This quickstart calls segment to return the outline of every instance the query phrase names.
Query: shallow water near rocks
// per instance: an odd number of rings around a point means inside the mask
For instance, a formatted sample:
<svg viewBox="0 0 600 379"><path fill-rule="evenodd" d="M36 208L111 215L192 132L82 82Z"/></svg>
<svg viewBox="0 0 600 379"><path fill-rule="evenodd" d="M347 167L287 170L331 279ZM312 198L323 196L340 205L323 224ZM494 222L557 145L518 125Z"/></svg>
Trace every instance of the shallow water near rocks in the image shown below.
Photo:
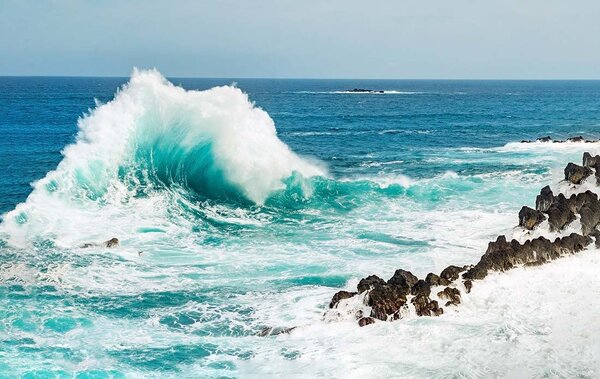
<svg viewBox="0 0 600 379"><path fill-rule="evenodd" d="M171 79L188 91L170 86L157 72L138 72L112 103L117 88L129 79L69 78L0 78L0 164L0 211L5 212L0 229L0 376L65 377L252 377L277 376L349 377L596 377L600 371L600 330L595 320L600 314L599 251L591 250L541 266L492 275L476 285L460 306L438 318L413 318L359 328L354 320L326 323L322 315L337 290L355 288L359 279L373 273L388 279L398 267L422 277L452 264L475 263L498 234L516 235L517 214L522 205L533 205L540 188L548 184L557 190L567 161L579 162L584 151L600 154L600 143L522 144L517 141L548 135L558 139L578 135L597 139L600 122L600 82L329 81L236 80L239 90L227 86L206 92L189 92L231 84L233 80ZM288 335L258 337L264 327L297 327ZM119 237L119 248L79 248L86 242L97 243ZM355 87L388 91L382 94L342 93ZM80 121L82 134L77 138L77 118L99 106Z"/></svg>

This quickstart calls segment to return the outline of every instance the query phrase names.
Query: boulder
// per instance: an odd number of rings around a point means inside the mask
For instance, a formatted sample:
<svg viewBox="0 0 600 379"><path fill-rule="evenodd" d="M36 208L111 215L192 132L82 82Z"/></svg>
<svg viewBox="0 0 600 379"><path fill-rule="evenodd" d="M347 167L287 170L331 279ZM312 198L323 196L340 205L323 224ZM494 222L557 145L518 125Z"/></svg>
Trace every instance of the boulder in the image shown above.
<svg viewBox="0 0 600 379"><path fill-rule="evenodd" d="M438 302L434 300L430 300L428 296L421 295L417 295L411 299L411 302L415 308L415 311L418 316L438 316L443 314L443 309L439 307Z"/></svg>
<svg viewBox="0 0 600 379"><path fill-rule="evenodd" d="M119 241L118 239L114 237L109 240L104 242L105 246L108 248L110 248L115 247L119 245Z"/></svg>
<svg viewBox="0 0 600 379"><path fill-rule="evenodd" d="M519 226L526 228L524 229L532 230L545 220L546 218L542 212L525 206L523 206L518 215L519 219Z"/></svg>
<svg viewBox="0 0 600 379"><path fill-rule="evenodd" d="M588 152L584 152L582 162L584 167L595 168L598 163L600 163L600 155L593 156Z"/></svg>
<svg viewBox="0 0 600 379"><path fill-rule="evenodd" d="M441 278L437 275L432 273L429 273L426 277L425 281L431 286L447 285L451 282L443 278Z"/></svg>
<svg viewBox="0 0 600 379"><path fill-rule="evenodd" d="M457 288L447 287L442 291L438 292L438 294L437 294L440 299L447 300L446 306L452 305L456 305L460 304L461 300L461 297L460 292Z"/></svg>
<svg viewBox="0 0 600 379"><path fill-rule="evenodd" d="M586 140L581 136L574 136L576 137L571 137L567 138L567 141L572 142L585 142Z"/></svg>
<svg viewBox="0 0 600 379"><path fill-rule="evenodd" d="M389 318L396 319L401 318L400 311L406 306L406 294L400 287L387 284L377 284L367 293L366 300L367 305L371 307L371 312L370 316L377 319L385 321Z"/></svg>
<svg viewBox="0 0 600 379"><path fill-rule="evenodd" d="M360 279L362 280L358 283L357 288L359 294L371 289L376 285L381 285L385 284L385 281L379 277L375 275L371 275L366 278Z"/></svg>
<svg viewBox="0 0 600 379"><path fill-rule="evenodd" d="M363 317L358 320L358 323L361 328L362 327L375 323L375 320L371 317Z"/></svg>
<svg viewBox="0 0 600 379"><path fill-rule="evenodd" d="M470 293L472 288L472 281L470 280L465 280L463 284L464 284L466 292L466 293Z"/></svg>
<svg viewBox="0 0 600 379"><path fill-rule="evenodd" d="M459 278L459 274L464 271L465 271L465 268L452 265L450 265L440 273L440 277L447 280L447 281L451 282Z"/></svg>
<svg viewBox="0 0 600 379"><path fill-rule="evenodd" d="M569 181L574 184L580 184L581 182L592 174L592 170L588 167L580 166L576 164L571 162L566 166L564 170L565 180Z"/></svg>
<svg viewBox="0 0 600 379"><path fill-rule="evenodd" d="M409 294L410 290L417 282L418 278L410 272L402 269L397 269L394 274L387 282L388 285L396 286L399 287L404 294Z"/></svg>
<svg viewBox="0 0 600 379"><path fill-rule="evenodd" d="M357 292L341 291L340 291L335 294L334 295L329 305L329 308L336 308L340 300L351 298L357 294Z"/></svg>
<svg viewBox="0 0 600 379"><path fill-rule="evenodd" d="M541 142L552 142L552 138L550 136L546 136L544 137L540 137L536 139L536 141Z"/></svg>
<svg viewBox="0 0 600 379"><path fill-rule="evenodd" d="M537 196L536 201L536 210L543 212L545 212L549 209L552 204L554 200L554 197L551 188L548 186L546 186L541 189L540 193L541 194Z"/></svg>
<svg viewBox="0 0 600 379"><path fill-rule="evenodd" d="M418 280L416 284L411 288L411 294L417 296L417 295L421 295L426 297L430 297L429 296L431 292L430 284L426 282L427 281L420 279L422 280Z"/></svg>
<svg viewBox="0 0 600 379"><path fill-rule="evenodd" d="M583 205L579 212L581 217L580 220L581 226L581 230L583 235L588 235L592 233L600 222L600 202L594 201L595 202L590 202Z"/></svg>
<svg viewBox="0 0 600 379"><path fill-rule="evenodd" d="M547 212L548 214L548 221L551 231L557 231L561 230L576 219L575 213L573 210L574 205L565 198L564 195L560 194L561 195L557 196Z"/></svg>

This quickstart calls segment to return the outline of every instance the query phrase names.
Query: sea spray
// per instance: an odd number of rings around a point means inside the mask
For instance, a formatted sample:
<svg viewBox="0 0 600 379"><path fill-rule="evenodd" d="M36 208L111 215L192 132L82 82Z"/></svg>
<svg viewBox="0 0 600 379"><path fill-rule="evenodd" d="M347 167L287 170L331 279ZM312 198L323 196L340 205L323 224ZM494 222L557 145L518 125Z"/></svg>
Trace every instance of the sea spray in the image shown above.
<svg viewBox="0 0 600 379"><path fill-rule="evenodd" d="M223 86L204 91L185 90L170 83L156 70L143 71L135 69L129 82L118 91L113 101L99 105L78 121L79 132L75 143L66 147L63 152L64 158L56 169L34 184L34 190L26 201L4 217L3 229L9 230L12 242L18 242L34 235L36 230L50 238L59 239L61 235L90 233L104 216L107 224L120 212L139 212L143 208L127 206L134 200L145 197L146 209L159 207L168 201L164 193L156 195L157 190L173 194L189 192L197 199L215 199L250 202L261 205L273 192L286 188L286 182L298 186L303 195L310 195L311 188L306 179L315 176L326 176L326 171L321 163L300 157L278 138L274 123L267 113L250 102L247 95L234 86Z"/></svg>

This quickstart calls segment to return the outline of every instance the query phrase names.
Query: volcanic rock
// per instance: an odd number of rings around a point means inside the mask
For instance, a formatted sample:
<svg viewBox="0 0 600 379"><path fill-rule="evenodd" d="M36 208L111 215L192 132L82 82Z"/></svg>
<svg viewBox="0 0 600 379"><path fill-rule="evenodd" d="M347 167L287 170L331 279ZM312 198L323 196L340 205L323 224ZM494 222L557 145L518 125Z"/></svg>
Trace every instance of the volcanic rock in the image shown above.
<svg viewBox="0 0 600 379"><path fill-rule="evenodd" d="M464 269L466 268L452 265L450 265L440 273L440 277L447 280L451 282L457 279L458 279L460 273L466 270Z"/></svg>
<svg viewBox="0 0 600 379"><path fill-rule="evenodd" d="M545 220L546 218L542 212L525 206L523 206L518 215L519 219L519 226L523 227L529 230L532 230Z"/></svg>
<svg viewBox="0 0 600 379"><path fill-rule="evenodd" d="M402 269L397 269L394 274L386 283L390 285L399 287L404 294L409 294L410 290L417 282L418 278L410 272Z"/></svg>
<svg viewBox="0 0 600 379"><path fill-rule="evenodd" d="M541 194L537 196L536 201L536 210L543 212L545 212L549 209L552 204L554 200L554 197L551 188L548 186L546 186L541 189L540 193Z"/></svg>
<svg viewBox="0 0 600 379"><path fill-rule="evenodd" d="M564 170L565 180L567 180L574 184L579 184L585 179L592 174L592 170L588 167L580 166L576 164L571 162L566 166Z"/></svg>
<svg viewBox="0 0 600 379"><path fill-rule="evenodd" d="M336 308L340 300L347 299L352 297L356 295L357 294L356 292L342 291L344 290L337 292L333 297L329 305L329 308Z"/></svg>
<svg viewBox="0 0 600 379"><path fill-rule="evenodd" d="M438 292L437 296L441 299L448 300L446 304L445 305L447 306L452 305L456 305L460 304L461 300L461 298L460 291L456 288L447 287L442 291Z"/></svg>

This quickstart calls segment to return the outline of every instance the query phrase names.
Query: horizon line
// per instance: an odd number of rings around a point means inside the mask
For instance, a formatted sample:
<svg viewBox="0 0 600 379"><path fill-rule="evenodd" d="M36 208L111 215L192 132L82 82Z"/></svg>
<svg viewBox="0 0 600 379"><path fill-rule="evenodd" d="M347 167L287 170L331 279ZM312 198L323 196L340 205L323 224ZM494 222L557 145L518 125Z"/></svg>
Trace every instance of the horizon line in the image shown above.
<svg viewBox="0 0 600 379"><path fill-rule="evenodd" d="M229 77L221 76L173 76L165 75L166 78L177 79L225 79L229 80L233 79L248 80L336 80L357 80L361 81L368 80L397 80L430 81L600 81L600 78L446 78L442 77L420 78L339 78L317 77L262 77L258 76L238 77L233 76ZM131 75L124 76L114 75L39 75L0 75L0 78L95 78L118 79L129 79Z"/></svg>

